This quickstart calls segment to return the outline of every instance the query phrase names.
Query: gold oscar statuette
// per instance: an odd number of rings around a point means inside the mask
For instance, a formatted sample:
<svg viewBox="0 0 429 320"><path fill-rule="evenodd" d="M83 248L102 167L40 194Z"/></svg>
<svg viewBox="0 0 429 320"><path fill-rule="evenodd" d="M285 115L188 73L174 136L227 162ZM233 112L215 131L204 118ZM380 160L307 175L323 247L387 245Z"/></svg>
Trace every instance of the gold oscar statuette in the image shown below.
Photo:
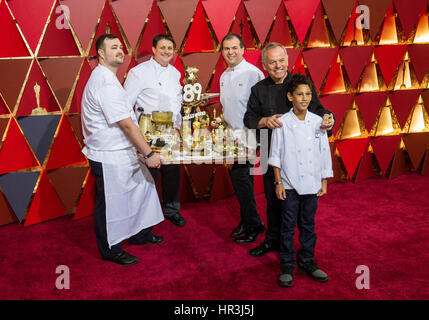
<svg viewBox="0 0 429 320"><path fill-rule="evenodd" d="M46 109L41 107L40 104L40 85L36 82L34 89L36 99L37 107L33 109L31 115L44 115L48 114L48 113Z"/></svg>

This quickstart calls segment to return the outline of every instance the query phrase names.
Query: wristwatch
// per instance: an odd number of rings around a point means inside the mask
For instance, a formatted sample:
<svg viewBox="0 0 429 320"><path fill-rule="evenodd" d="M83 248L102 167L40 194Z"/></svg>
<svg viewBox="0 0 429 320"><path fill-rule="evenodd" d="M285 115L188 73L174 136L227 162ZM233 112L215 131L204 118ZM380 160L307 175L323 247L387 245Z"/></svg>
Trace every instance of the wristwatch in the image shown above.
<svg viewBox="0 0 429 320"><path fill-rule="evenodd" d="M276 181L275 180L274 185L278 185L282 184L282 181Z"/></svg>
<svg viewBox="0 0 429 320"><path fill-rule="evenodd" d="M143 159L147 159L151 157L154 153L154 151L151 151L150 153L145 156L143 156Z"/></svg>

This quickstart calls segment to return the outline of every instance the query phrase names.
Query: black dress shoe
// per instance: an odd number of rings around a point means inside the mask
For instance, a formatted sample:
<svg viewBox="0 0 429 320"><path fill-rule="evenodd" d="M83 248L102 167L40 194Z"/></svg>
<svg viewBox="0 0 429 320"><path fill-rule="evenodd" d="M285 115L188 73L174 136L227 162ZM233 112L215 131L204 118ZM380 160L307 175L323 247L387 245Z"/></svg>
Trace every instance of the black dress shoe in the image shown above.
<svg viewBox="0 0 429 320"><path fill-rule="evenodd" d="M270 252L279 251L279 249L274 247L269 243L265 242L262 242L260 245L254 248L249 251L249 254L255 257L259 257L264 255Z"/></svg>
<svg viewBox="0 0 429 320"><path fill-rule="evenodd" d="M255 241L259 233L251 232L253 233L247 233L243 236L234 240L237 243L251 243Z"/></svg>
<svg viewBox="0 0 429 320"><path fill-rule="evenodd" d="M236 243L250 243L255 241L258 235L266 231L266 227L263 223L257 227L252 229L251 231L245 232L245 234L243 237L237 238L235 240Z"/></svg>
<svg viewBox="0 0 429 320"><path fill-rule="evenodd" d="M241 221L240 224L234 229L230 235L230 237L235 238L239 237L245 233L245 230L244 225Z"/></svg>
<svg viewBox="0 0 429 320"><path fill-rule="evenodd" d="M185 226L186 225L186 221L184 217L178 213L176 213L172 215L165 216L166 219L171 221L174 225L181 227Z"/></svg>
<svg viewBox="0 0 429 320"><path fill-rule="evenodd" d="M143 241L134 241L130 239L129 242L129 243L137 245L150 244L158 244L163 242L164 241L164 237L155 235L153 235L152 239Z"/></svg>
<svg viewBox="0 0 429 320"><path fill-rule="evenodd" d="M132 265L138 262L138 258L124 251L123 252L114 257L104 258L102 259L109 261L122 265Z"/></svg>

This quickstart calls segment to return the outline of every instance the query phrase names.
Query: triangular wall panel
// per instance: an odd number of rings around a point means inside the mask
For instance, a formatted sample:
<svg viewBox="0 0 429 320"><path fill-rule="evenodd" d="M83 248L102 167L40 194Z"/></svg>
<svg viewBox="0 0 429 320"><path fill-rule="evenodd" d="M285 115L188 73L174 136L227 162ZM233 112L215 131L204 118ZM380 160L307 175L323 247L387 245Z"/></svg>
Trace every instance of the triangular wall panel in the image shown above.
<svg viewBox="0 0 429 320"><path fill-rule="evenodd" d="M350 107L353 99L354 94L337 94L335 95L329 95L321 97L320 96L320 100L324 108L332 112L335 116L335 124L332 130L333 131L334 136L340 127L346 112Z"/></svg>
<svg viewBox="0 0 429 320"><path fill-rule="evenodd" d="M375 174L372 162L372 156L370 152L366 151L362 157L362 158L360 162L354 182L357 183L372 177L376 175Z"/></svg>
<svg viewBox="0 0 429 320"><path fill-rule="evenodd" d="M70 21L74 31L75 31L76 35L80 42L84 52L88 52L88 48L91 40L91 38L94 34L98 20L102 11L102 9L105 3L105 0L62 0L61 3L69 8L71 13L70 17Z"/></svg>
<svg viewBox="0 0 429 320"><path fill-rule="evenodd" d="M116 15L126 36L131 48L135 48L137 44L138 39L143 28L145 20L152 6L153 0L122 0L120 1L112 1L111 4Z"/></svg>
<svg viewBox="0 0 429 320"><path fill-rule="evenodd" d="M392 179L407 172L411 169L411 165L409 163L406 158L406 151L398 148L395 153L394 157L392 161L392 164L389 176L389 179Z"/></svg>
<svg viewBox="0 0 429 320"><path fill-rule="evenodd" d="M26 169L38 166L40 165L34 156L31 149L20 130L20 129L15 119L12 117L10 120L6 135L2 147L0 151L0 174Z"/></svg>
<svg viewBox="0 0 429 320"><path fill-rule="evenodd" d="M40 88L40 107L45 109L48 112L60 112L61 110L47 82L45 77L42 72L38 62L35 59L30 71L21 99L18 106L14 112L17 116L26 116L31 114L34 109L38 107L37 103L36 94L36 88L35 90L36 83Z"/></svg>
<svg viewBox="0 0 429 320"><path fill-rule="evenodd" d="M399 91L394 91L389 94L389 98L391 102L397 118L402 129L403 128L413 108L416 104L419 96L422 90L401 90Z"/></svg>
<svg viewBox="0 0 429 320"><path fill-rule="evenodd" d="M39 57L62 56L80 56L80 51L74 39L70 28L70 24L63 11L54 9L51 15L49 24L46 29L40 46L36 54ZM55 8L59 8L59 3L58 0L55 4Z"/></svg>
<svg viewBox="0 0 429 320"><path fill-rule="evenodd" d="M310 74L317 91L319 91L326 75L338 51L338 48L315 48L303 51L303 56L308 68Z"/></svg>
<svg viewBox="0 0 429 320"><path fill-rule="evenodd" d="M25 220L24 226L27 226L57 218L66 215L64 208L61 203L45 172L42 171L35 194Z"/></svg>
<svg viewBox="0 0 429 320"><path fill-rule="evenodd" d="M351 46L349 47L345 47L340 49L340 55L343 61L344 66L351 83L352 87L355 88L365 67L370 60L373 50L373 46Z"/></svg>
<svg viewBox="0 0 429 320"><path fill-rule="evenodd" d="M50 148L61 117L60 115L44 115L42 116L38 115L36 116L32 116L22 117L18 119L18 122L23 131L26 138L32 148L34 153L38 159L40 164L44 163L46 156Z"/></svg>
<svg viewBox="0 0 429 320"><path fill-rule="evenodd" d="M0 51L0 58L9 57L23 57L31 55L27 48L21 35L19 31L7 6L5 0L0 3L0 29L2 33L3 37L2 42L2 47Z"/></svg>
<svg viewBox="0 0 429 320"><path fill-rule="evenodd" d="M359 4L367 6L370 11L370 34L372 39L375 40L378 33L379 33L383 20L388 9L392 2L392 0L359 0Z"/></svg>
<svg viewBox="0 0 429 320"><path fill-rule="evenodd" d="M80 68L84 59L85 58L78 57L74 58L54 58L46 59L39 61L42 68L52 89L60 104L63 110L66 108L69 97L72 90Z"/></svg>
<svg viewBox="0 0 429 320"><path fill-rule="evenodd" d="M403 135L403 140L414 170L418 170L419 166L420 165L426 150L429 148L429 132L423 133L416 133Z"/></svg>
<svg viewBox="0 0 429 320"><path fill-rule="evenodd" d="M18 98L22 88L30 67L33 60L31 59L15 59L11 60L0 60L0 92L10 110L13 112Z"/></svg>
<svg viewBox="0 0 429 320"><path fill-rule="evenodd" d="M385 92L373 92L358 94L354 97L365 124L367 130L370 131L379 113L380 108L384 106L385 104L388 92L384 91Z"/></svg>
<svg viewBox="0 0 429 320"><path fill-rule="evenodd" d="M56 192L64 207L67 214L73 213L75 207L77 203L78 198L80 194L83 182L87 175L89 169L86 167L68 167L54 170L47 173L50 180Z"/></svg>
<svg viewBox="0 0 429 320"><path fill-rule="evenodd" d="M276 18L273 25L269 39L269 42L275 42L280 43L287 47L292 47L293 43L286 15L286 10L282 0L280 5L276 14Z"/></svg>
<svg viewBox="0 0 429 320"><path fill-rule="evenodd" d="M428 60L429 52L429 44L416 44L408 46L408 51L410 58L411 62L414 67L415 72L419 82L422 82L424 77L429 69L429 58Z"/></svg>
<svg viewBox="0 0 429 320"><path fill-rule="evenodd" d="M206 19L206 18L201 0L197 6L195 13L193 17L193 21L189 30L188 35L183 51L183 53L202 52L209 52L214 51L214 47L213 42L211 38L210 31Z"/></svg>
<svg viewBox="0 0 429 320"><path fill-rule="evenodd" d="M420 13L427 6L426 0L414 0L411 5L410 1L402 0L393 0L400 21L406 37L407 39L411 32L416 25Z"/></svg>
<svg viewBox="0 0 429 320"><path fill-rule="evenodd" d="M81 148L77 141L72 129L68 121L66 116L63 116L56 136L53 144L51 150L46 166L47 170L55 169L66 166L86 162L86 158L81 151Z"/></svg>
<svg viewBox="0 0 429 320"><path fill-rule="evenodd" d="M235 13L236 13L241 0L205 0L200 2L204 7L205 11L210 22L213 28L215 34L217 38L218 42L221 42L222 38L227 34L231 27ZM219 10L220 7L223 10Z"/></svg>
<svg viewBox="0 0 429 320"><path fill-rule="evenodd" d="M248 0L243 2L254 27L260 42L262 44L264 43L277 11L279 10L280 4L283 8L283 4L281 0L273 0L269 1L261 0Z"/></svg>
<svg viewBox="0 0 429 320"><path fill-rule="evenodd" d="M369 142L369 138L363 138L361 139L350 139L336 142L336 145L347 171L349 177L352 178L362 156L366 150Z"/></svg>
<svg viewBox="0 0 429 320"><path fill-rule="evenodd" d="M148 20L145 26L138 50L138 55L148 54L152 54L153 37L157 34L166 34L166 31L162 21L160 11L155 1L154 0L148 17Z"/></svg>
<svg viewBox="0 0 429 320"><path fill-rule="evenodd" d="M338 43L339 43L347 22L357 1L355 0L344 0L340 1L336 0L322 0L323 5L325 9L327 16L334 33L334 35Z"/></svg>
<svg viewBox="0 0 429 320"><path fill-rule="evenodd" d="M375 48L374 51L378 64L379 65L384 79L388 87L393 77L398 66L403 58L407 48L407 45L383 45Z"/></svg>
<svg viewBox="0 0 429 320"><path fill-rule="evenodd" d="M247 19L247 13L244 5L243 2L241 2L236 13L234 21L231 30L231 32L237 34L241 36L243 40L244 46L247 49L254 49L253 37L248 20Z"/></svg>
<svg viewBox="0 0 429 320"><path fill-rule="evenodd" d="M337 55L337 56L332 63L329 71L325 85L323 90L323 94L330 94L344 92L346 91L342 69L338 54Z"/></svg>
<svg viewBox="0 0 429 320"><path fill-rule="evenodd" d="M10 206L13 210L17 218L21 221L23 219L35 186L41 172L21 172L19 173L12 173L0 175L0 186Z"/></svg>
<svg viewBox="0 0 429 320"><path fill-rule="evenodd" d="M321 2L317 8L315 14L309 35L307 45L307 47L330 47L330 39L329 39L327 27L325 22L323 8Z"/></svg>
<svg viewBox="0 0 429 320"><path fill-rule="evenodd" d="M294 27L296 33L301 44L302 44L312 21L312 19L321 0L309 0L305 1L299 0L283 0L292 23Z"/></svg>
<svg viewBox="0 0 429 320"><path fill-rule="evenodd" d="M185 36L186 32L189 27L192 18L196 9L199 0L183 0L179 1L162 1L157 3L160 9L168 27L175 41L178 48L180 48Z"/></svg>
<svg viewBox="0 0 429 320"><path fill-rule="evenodd" d="M19 22L19 26L28 44L33 52L35 52L44 29L55 0L33 0L31 1L8 1L9 6L15 19Z"/></svg>
<svg viewBox="0 0 429 320"><path fill-rule="evenodd" d="M396 136L385 136L377 137L371 140L371 144L375 155L379 164L383 174L386 174L392 159L398 147L401 140L401 134Z"/></svg>

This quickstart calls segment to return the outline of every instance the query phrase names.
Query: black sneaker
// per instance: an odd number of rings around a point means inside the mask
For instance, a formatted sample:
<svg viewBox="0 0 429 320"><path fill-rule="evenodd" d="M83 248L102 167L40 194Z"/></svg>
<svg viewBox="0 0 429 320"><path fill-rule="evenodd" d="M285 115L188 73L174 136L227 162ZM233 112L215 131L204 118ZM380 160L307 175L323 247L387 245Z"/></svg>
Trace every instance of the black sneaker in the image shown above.
<svg viewBox="0 0 429 320"><path fill-rule="evenodd" d="M178 213L174 213L176 214L165 216L166 219L171 221L174 225L181 227L185 226L186 225L186 221L184 217Z"/></svg>
<svg viewBox="0 0 429 320"><path fill-rule="evenodd" d="M323 271L319 269L316 265L312 264L302 264L298 266L298 272L305 274L309 276L313 279L319 282L325 282L329 280L329 278L327 274Z"/></svg>

